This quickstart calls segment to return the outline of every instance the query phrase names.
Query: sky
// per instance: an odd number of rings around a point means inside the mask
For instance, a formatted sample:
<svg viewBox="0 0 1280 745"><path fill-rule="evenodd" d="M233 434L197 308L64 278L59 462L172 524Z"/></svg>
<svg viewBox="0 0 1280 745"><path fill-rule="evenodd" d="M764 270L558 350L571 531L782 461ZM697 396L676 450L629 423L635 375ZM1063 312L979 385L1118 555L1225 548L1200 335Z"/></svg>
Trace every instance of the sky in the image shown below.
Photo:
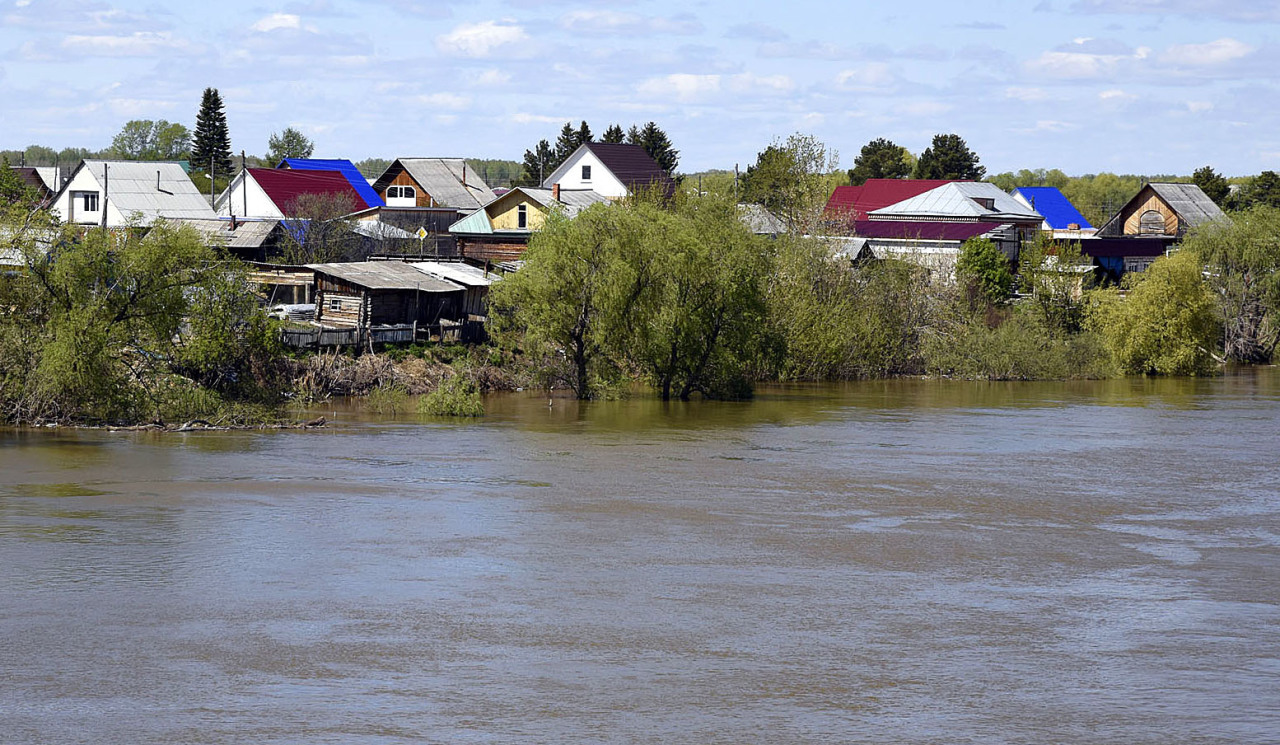
<svg viewBox="0 0 1280 745"><path fill-rule="evenodd" d="M1060 168L1069 173L1187 174L1206 164L1232 177L1280 167L1280 3L1273 0L1060 0L966 3L917 0L913 2L705 0L342 0L179 2L116 0L0 0L0 150L31 146L103 148L130 119L165 119L193 126L203 88L216 87L224 100L234 150L264 155L270 134L292 125L314 140L317 157L435 156L518 159L542 137L553 141L565 121L587 121L598 136L608 124L659 123L680 152L680 172L749 165L764 146L795 132L813 135L840 154L840 166L849 168L862 145L883 136L919 154L938 132L962 135L991 173L1026 168Z"/></svg>

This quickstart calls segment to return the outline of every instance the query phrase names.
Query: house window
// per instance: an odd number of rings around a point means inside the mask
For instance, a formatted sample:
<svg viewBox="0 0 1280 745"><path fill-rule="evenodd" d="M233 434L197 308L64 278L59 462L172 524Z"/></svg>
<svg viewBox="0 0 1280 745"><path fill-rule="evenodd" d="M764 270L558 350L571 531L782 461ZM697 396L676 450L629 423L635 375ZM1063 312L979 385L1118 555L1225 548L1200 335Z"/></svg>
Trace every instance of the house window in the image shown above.
<svg viewBox="0 0 1280 745"><path fill-rule="evenodd" d="M972 200L986 210L994 210L995 206L995 202L994 198L982 197L973 197Z"/></svg>
<svg viewBox="0 0 1280 745"><path fill-rule="evenodd" d="M416 206L416 190L414 186L397 185L395 186L390 186L386 189L385 196L389 206Z"/></svg>
<svg viewBox="0 0 1280 745"><path fill-rule="evenodd" d="M99 211L99 192L84 192L80 194L82 201L82 210L85 212L95 212Z"/></svg>
<svg viewBox="0 0 1280 745"><path fill-rule="evenodd" d="M581 168L581 180L585 182L591 180L591 165L583 165Z"/></svg>
<svg viewBox="0 0 1280 745"><path fill-rule="evenodd" d="M1143 272L1147 270L1155 260L1151 257L1124 257L1125 272Z"/></svg>
<svg viewBox="0 0 1280 745"><path fill-rule="evenodd" d="M527 229L527 205L522 204L517 207L517 225L519 229Z"/></svg>
<svg viewBox="0 0 1280 745"><path fill-rule="evenodd" d="M1166 225L1164 215L1156 210L1148 210L1141 215L1140 219L1139 230L1140 234L1147 235L1162 235L1166 234Z"/></svg>
<svg viewBox="0 0 1280 745"><path fill-rule="evenodd" d="M328 310L335 312L341 312L341 300L338 298L331 298L328 302Z"/></svg>

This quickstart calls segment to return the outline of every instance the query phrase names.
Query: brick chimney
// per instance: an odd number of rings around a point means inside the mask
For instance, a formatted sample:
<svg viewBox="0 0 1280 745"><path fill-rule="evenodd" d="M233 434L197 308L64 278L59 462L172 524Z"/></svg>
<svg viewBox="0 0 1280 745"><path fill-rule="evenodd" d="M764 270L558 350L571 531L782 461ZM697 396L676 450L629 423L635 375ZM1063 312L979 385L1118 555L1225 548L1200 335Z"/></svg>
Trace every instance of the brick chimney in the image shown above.
<svg viewBox="0 0 1280 745"><path fill-rule="evenodd" d="M554 201L560 201L560 183L555 183L552 187L552 196Z"/></svg>

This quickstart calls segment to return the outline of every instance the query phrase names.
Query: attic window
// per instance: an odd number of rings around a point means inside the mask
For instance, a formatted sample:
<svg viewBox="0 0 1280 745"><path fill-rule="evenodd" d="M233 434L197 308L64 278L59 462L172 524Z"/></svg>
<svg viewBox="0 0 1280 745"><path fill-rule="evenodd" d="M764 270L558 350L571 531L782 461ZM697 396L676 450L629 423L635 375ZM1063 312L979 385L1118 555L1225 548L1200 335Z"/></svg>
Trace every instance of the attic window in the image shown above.
<svg viewBox="0 0 1280 745"><path fill-rule="evenodd" d="M386 191L386 198L391 199L416 199L416 189L412 186L389 186Z"/></svg>
<svg viewBox="0 0 1280 745"><path fill-rule="evenodd" d="M527 215L528 207L524 204L520 204L517 209L517 227L520 229L527 229Z"/></svg>
<svg viewBox="0 0 1280 745"><path fill-rule="evenodd" d="M1143 235L1162 235L1166 234L1166 224L1164 215L1156 210L1148 210L1140 216L1139 233Z"/></svg>
<svg viewBox="0 0 1280 745"><path fill-rule="evenodd" d="M994 198L982 197L972 197L973 201L985 209L990 210L995 210Z"/></svg>
<svg viewBox="0 0 1280 745"><path fill-rule="evenodd" d="M581 168L581 180L585 182L591 180L591 165L583 165Z"/></svg>
<svg viewBox="0 0 1280 745"><path fill-rule="evenodd" d="M82 209L86 212L95 212L99 211L99 192L84 192L80 195L82 199Z"/></svg>

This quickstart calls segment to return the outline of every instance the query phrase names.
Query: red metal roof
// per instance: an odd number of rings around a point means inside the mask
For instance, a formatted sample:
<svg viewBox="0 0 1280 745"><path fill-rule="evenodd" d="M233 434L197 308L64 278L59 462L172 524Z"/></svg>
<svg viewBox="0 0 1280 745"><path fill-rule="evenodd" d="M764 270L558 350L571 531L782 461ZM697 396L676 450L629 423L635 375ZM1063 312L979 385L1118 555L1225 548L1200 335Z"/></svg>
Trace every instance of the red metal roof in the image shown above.
<svg viewBox="0 0 1280 745"><path fill-rule="evenodd" d="M944 241L964 241L1001 228L1006 223L986 222L950 222L916 221L861 220L854 223L856 236L868 238L909 239Z"/></svg>
<svg viewBox="0 0 1280 745"><path fill-rule="evenodd" d="M341 172L316 170L312 171L277 169L249 168L248 173L259 185L280 211L287 216L291 216L298 199L305 195L347 195L351 202L351 212L363 209L367 206L345 176Z"/></svg>
<svg viewBox="0 0 1280 745"><path fill-rule="evenodd" d="M868 219L867 213L874 210L884 208L915 197L953 181L937 179L869 179L863 186L840 186L836 188L828 202L825 211L826 219L837 219L862 221Z"/></svg>

